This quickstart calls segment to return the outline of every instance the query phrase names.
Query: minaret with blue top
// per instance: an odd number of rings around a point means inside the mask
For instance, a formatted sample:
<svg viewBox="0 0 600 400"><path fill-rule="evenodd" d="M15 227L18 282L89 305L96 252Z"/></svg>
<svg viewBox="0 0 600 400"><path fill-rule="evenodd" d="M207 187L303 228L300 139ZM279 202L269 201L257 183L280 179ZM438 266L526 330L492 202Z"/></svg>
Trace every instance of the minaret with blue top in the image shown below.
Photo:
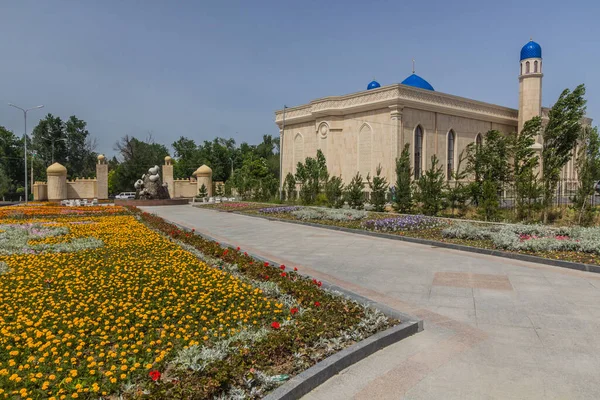
<svg viewBox="0 0 600 400"><path fill-rule="evenodd" d="M542 69L542 50L540 45L531 39L526 45L522 47L520 54L519 96L518 132L520 132L527 121L534 117L541 115L542 81L543 76Z"/></svg>

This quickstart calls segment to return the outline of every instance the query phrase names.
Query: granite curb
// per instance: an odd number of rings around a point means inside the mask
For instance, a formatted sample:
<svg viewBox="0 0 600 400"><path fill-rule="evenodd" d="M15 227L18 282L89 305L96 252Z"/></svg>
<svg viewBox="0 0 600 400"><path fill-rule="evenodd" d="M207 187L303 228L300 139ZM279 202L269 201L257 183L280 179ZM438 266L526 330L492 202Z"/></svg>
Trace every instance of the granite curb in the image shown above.
<svg viewBox="0 0 600 400"><path fill-rule="evenodd" d="M309 222L281 219L258 215L249 214L238 211L227 211L215 210L219 212L227 212L250 217L265 219L271 221L289 223L356 234L402 241L462 251L494 256L522 261L549 265L557 267L589 272L596 273L600 273L600 266L596 265L559 260L555 260L531 255L507 252L505 251L487 249L426 239L402 236L386 233L377 232L334 226L318 224Z"/></svg>
<svg viewBox="0 0 600 400"><path fill-rule="evenodd" d="M403 313L384 304L379 303L339 286L324 281L322 287L327 290L339 292L348 298L368 307L379 310L389 317L400 320L400 324L377 333L330 356L292 378L265 397L266 400L285 400L298 399L311 391L344 369L382 349L423 330L423 321L413 316ZM215 239L208 235L195 231L194 233L204 238L218 243L224 248L236 248L236 246ZM251 257L266 262L278 268L280 264L258 255L248 252ZM165 220L190 233L191 229L167 219Z"/></svg>

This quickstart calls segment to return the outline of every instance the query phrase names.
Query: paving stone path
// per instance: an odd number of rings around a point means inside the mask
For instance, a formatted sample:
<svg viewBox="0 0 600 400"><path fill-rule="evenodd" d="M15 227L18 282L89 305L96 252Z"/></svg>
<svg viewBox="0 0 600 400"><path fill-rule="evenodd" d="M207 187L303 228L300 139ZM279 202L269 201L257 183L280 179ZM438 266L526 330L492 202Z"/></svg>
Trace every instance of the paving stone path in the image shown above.
<svg viewBox="0 0 600 400"><path fill-rule="evenodd" d="M600 381L597 377L600 370L600 275L537 264L353 234L183 206L144 208L172 221L197 230L221 241L290 266L296 266L303 272L346 288L424 320L424 331L374 354L345 370L304 397L308 400L369 399L600 399Z"/></svg>

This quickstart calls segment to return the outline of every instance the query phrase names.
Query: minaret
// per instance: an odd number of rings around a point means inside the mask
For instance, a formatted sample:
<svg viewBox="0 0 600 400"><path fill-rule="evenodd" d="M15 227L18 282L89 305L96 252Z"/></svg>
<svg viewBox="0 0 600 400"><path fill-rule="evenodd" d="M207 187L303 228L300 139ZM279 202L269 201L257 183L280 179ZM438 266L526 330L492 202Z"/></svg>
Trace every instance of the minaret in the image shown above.
<svg viewBox="0 0 600 400"><path fill-rule="evenodd" d="M520 132L527 121L536 116L541 116L542 76L543 78L542 67L542 50L540 45L532 40L521 48L520 57L519 94L518 132Z"/></svg>

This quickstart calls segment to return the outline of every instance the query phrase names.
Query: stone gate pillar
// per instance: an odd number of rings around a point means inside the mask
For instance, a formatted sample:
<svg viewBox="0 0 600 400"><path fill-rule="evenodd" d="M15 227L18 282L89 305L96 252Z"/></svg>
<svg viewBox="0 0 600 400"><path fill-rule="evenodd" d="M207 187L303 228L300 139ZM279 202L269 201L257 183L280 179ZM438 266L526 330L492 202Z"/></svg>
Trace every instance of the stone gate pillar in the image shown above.
<svg viewBox="0 0 600 400"><path fill-rule="evenodd" d="M164 160L164 164L162 167L162 173L163 183L166 183L170 198L176 198L174 183L172 158L170 156L166 156Z"/></svg>
<svg viewBox="0 0 600 400"><path fill-rule="evenodd" d="M212 169L206 165L203 165L195 171L193 175L197 178L197 195L203 183L206 186L209 197L213 196L212 183Z"/></svg>
<svg viewBox="0 0 600 400"><path fill-rule="evenodd" d="M99 200L104 199L108 199L108 165L106 161L105 156L101 154L97 158L98 161L96 165L96 196Z"/></svg>
<svg viewBox="0 0 600 400"><path fill-rule="evenodd" d="M47 168L47 176L48 198L49 201L61 201L67 199L67 181L66 183L67 170L64 166L58 163L55 163Z"/></svg>

